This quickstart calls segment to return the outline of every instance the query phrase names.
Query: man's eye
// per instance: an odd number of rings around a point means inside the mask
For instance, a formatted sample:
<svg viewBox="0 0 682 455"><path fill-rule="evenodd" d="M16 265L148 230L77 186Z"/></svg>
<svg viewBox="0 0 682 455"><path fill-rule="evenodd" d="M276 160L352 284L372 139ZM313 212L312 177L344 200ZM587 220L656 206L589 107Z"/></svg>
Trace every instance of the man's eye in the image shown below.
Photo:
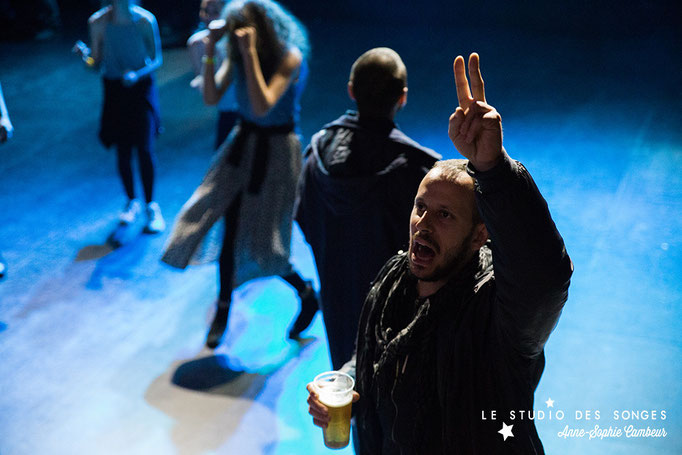
<svg viewBox="0 0 682 455"><path fill-rule="evenodd" d="M443 210L440 212L441 218L447 219L452 218L452 215L448 212Z"/></svg>

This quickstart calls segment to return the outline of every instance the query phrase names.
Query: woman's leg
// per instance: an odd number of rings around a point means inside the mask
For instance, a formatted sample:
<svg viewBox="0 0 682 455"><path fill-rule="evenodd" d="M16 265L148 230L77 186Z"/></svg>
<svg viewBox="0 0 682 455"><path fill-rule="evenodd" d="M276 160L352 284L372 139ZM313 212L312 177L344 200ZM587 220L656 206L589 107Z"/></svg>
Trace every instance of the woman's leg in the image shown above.
<svg viewBox="0 0 682 455"><path fill-rule="evenodd" d="M117 144L117 163L119 175L128 199L131 200L135 198L135 194L132 170L132 145L127 145Z"/></svg>
<svg viewBox="0 0 682 455"><path fill-rule="evenodd" d="M142 183L145 196L147 217L147 223L145 227L145 232L153 234L161 232L165 229L165 221L162 215L158 203L154 202L153 197L155 174L156 161L153 149L154 143L154 133L150 131L146 141L138 146L138 159L140 170Z"/></svg>
<svg viewBox="0 0 682 455"><path fill-rule="evenodd" d="M155 157L153 151L153 138L150 137L137 147L138 153L138 159L145 198L145 202L148 204L153 201L153 196L155 172Z"/></svg>
<svg viewBox="0 0 682 455"><path fill-rule="evenodd" d="M130 224L135 221L141 209L140 202L135 199L135 193L132 169L132 146L119 144L117 147L117 163L119 175L128 199L126 206L119 216L119 220L121 224Z"/></svg>
<svg viewBox="0 0 682 455"><path fill-rule="evenodd" d="M219 345L226 330L234 279L234 257L235 241L237 232L238 216L241 203L241 193L232 202L225 212L225 233L221 253L219 259L219 294L217 304L216 312L207 336L206 342L206 346L212 349Z"/></svg>
<svg viewBox="0 0 682 455"><path fill-rule="evenodd" d="M300 275L295 271L282 277L285 281L295 289L300 299L300 311L295 321L292 325L289 331L288 337L293 340L299 340L301 332L308 328L314 317L318 309L318 301L314 290L310 281L304 281Z"/></svg>

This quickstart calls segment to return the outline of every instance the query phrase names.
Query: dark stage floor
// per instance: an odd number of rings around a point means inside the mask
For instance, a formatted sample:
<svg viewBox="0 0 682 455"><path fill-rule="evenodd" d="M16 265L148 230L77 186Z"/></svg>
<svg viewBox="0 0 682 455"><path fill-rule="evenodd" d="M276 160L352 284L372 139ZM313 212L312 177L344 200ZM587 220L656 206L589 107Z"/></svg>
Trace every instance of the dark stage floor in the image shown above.
<svg viewBox="0 0 682 455"><path fill-rule="evenodd" d="M0 43L0 79L16 130L13 140L0 148L0 250L9 264L9 275L0 285L0 452L4 454L328 454L307 413L305 383L329 366L324 330L318 316L309 334L317 340L302 348L285 341L286 330L297 309L293 293L278 279L261 280L242 287L232 311L227 341L212 354L202 346L216 287L215 266L201 266L178 273L158 261L167 233L157 236L133 235L125 246L111 252L103 245L125 200L115 173L114 154L103 149L96 140L101 84L69 51L75 35L38 42ZM304 97L301 128L305 139L351 105L344 90L350 65L361 52L378 45L391 46L403 55L409 74L409 102L397 121L410 136L448 157L457 156L447 137L447 119L456 102L451 65L456 54L480 53L488 100L502 114L508 153L526 164L545 196L576 266L566 310L546 347L547 366L536 395L538 429L548 454L679 455L682 451L682 165L680 40L671 32L590 36L540 33L518 28L457 28L333 22L310 21L313 52L310 83ZM191 75L185 49L166 49L158 76L164 131L158 143L158 200L170 222L198 183L211 159L215 114L189 86ZM561 438L564 428L592 430L596 427L665 429L666 437ZM296 230L293 245L295 263L308 278L317 279L308 248ZM639 419L622 420L622 411L638 411Z"/></svg>

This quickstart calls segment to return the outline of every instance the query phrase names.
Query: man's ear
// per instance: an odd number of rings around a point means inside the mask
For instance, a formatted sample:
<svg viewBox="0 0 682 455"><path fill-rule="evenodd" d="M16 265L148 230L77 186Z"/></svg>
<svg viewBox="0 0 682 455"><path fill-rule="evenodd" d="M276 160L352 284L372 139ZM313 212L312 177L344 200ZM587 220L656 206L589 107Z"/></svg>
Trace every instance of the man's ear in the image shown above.
<svg viewBox="0 0 682 455"><path fill-rule="evenodd" d="M400 108L402 108L406 105L407 101L408 88L404 86L403 91L403 92L400 98L399 99L399 104Z"/></svg>
<svg viewBox="0 0 682 455"><path fill-rule="evenodd" d="M475 251L479 249L485 244L488 239L488 232L485 223L478 223L474 228L474 232L472 237L471 244L472 251Z"/></svg>
<svg viewBox="0 0 682 455"><path fill-rule="evenodd" d="M348 94L351 100L356 101L353 91L353 86L352 82L349 81L347 85L347 88Z"/></svg>

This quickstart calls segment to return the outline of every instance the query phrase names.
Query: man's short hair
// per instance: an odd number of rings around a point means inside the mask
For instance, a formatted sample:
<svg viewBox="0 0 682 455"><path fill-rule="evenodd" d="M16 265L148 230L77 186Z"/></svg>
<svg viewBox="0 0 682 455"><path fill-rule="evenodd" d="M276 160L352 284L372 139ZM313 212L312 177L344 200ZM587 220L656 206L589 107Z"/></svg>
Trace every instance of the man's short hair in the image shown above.
<svg viewBox="0 0 682 455"><path fill-rule="evenodd" d="M393 49L383 47L369 50L359 57L352 66L350 76L350 81L357 106L360 113L377 116L386 116L390 114L403 93L404 89L407 85L407 73L405 65L399 55Z"/></svg>
<svg viewBox="0 0 682 455"><path fill-rule="evenodd" d="M472 188L472 198L473 196L474 183L473 179L467 170L468 160L464 159L450 159L437 161L433 166L431 170L437 170L444 179L460 185L466 186ZM476 225L484 222L483 221L478 210L476 203L474 201L474 207L472 215L472 220L475 226Z"/></svg>

